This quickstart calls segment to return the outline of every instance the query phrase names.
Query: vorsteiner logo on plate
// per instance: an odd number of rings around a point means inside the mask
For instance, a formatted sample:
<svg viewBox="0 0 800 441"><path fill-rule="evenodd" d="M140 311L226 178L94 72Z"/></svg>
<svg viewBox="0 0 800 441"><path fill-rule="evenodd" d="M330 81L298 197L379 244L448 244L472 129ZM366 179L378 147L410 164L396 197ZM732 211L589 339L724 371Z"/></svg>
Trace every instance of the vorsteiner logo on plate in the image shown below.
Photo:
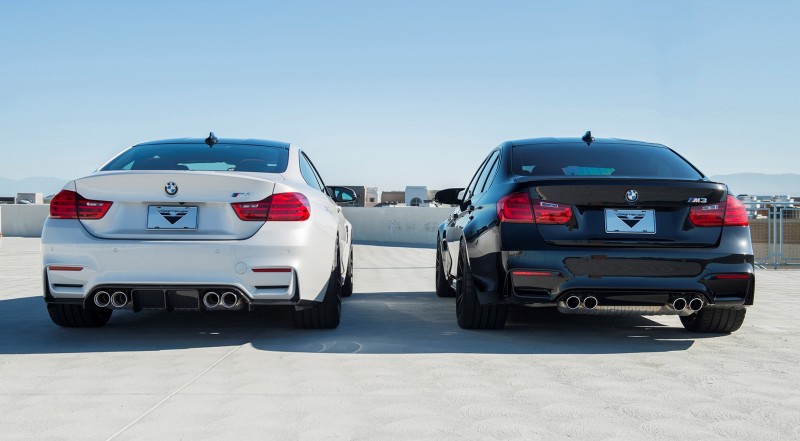
<svg viewBox="0 0 800 441"><path fill-rule="evenodd" d="M159 214L171 224L173 225L181 219L187 214L187 211L183 210L178 211L174 210L166 210L162 209L158 210Z"/></svg>

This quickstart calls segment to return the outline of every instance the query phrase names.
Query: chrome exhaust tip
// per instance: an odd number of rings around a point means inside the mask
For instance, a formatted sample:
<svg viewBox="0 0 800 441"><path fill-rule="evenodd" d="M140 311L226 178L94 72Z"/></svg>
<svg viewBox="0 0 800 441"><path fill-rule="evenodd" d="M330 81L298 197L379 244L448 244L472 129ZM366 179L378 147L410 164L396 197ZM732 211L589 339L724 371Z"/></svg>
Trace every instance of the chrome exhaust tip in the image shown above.
<svg viewBox="0 0 800 441"><path fill-rule="evenodd" d="M577 309L580 305L581 301L579 297L575 296L571 296L566 299L565 303L568 308L572 310L573 310Z"/></svg>
<svg viewBox="0 0 800 441"><path fill-rule="evenodd" d="M587 310L591 310L598 306L598 299L593 296L587 296L583 301L583 305Z"/></svg>
<svg viewBox="0 0 800 441"><path fill-rule="evenodd" d="M203 302L206 308L211 309L216 308L220 303L220 295L215 292L207 292L203 297Z"/></svg>
<svg viewBox="0 0 800 441"><path fill-rule="evenodd" d="M104 291L98 291L94 296L94 304L100 308L104 308L108 307L111 302L111 297L108 292Z"/></svg>
<svg viewBox="0 0 800 441"><path fill-rule="evenodd" d="M115 291L111 296L111 305L115 308L121 308L125 306L128 302L128 295L121 291Z"/></svg>
<svg viewBox="0 0 800 441"><path fill-rule="evenodd" d="M704 301L700 298L695 298L690 301L688 305L689 309L693 312L696 312L702 309L704 305Z"/></svg>
<svg viewBox="0 0 800 441"><path fill-rule="evenodd" d="M222 294L220 302L222 306L228 309L232 308L238 305L239 297L234 293L229 291Z"/></svg>
<svg viewBox="0 0 800 441"><path fill-rule="evenodd" d="M672 308L677 311L681 311L685 309L687 307L687 303L686 299L682 298L676 298L672 303Z"/></svg>

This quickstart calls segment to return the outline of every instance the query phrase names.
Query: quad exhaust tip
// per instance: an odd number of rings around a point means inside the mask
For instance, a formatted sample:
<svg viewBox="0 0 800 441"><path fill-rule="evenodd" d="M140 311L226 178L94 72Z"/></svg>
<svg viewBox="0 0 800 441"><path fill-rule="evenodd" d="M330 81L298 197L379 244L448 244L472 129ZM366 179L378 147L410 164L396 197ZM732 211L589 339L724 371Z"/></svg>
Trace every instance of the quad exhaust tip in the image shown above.
<svg viewBox="0 0 800 441"><path fill-rule="evenodd" d="M598 299L593 296L587 296L583 301L583 305L587 310L591 310L595 308L598 304Z"/></svg>
<svg viewBox="0 0 800 441"><path fill-rule="evenodd" d="M685 309L687 307L687 303L686 299L682 298L678 298L674 300L672 304L672 308L677 311L681 311Z"/></svg>
<svg viewBox="0 0 800 441"><path fill-rule="evenodd" d="M111 302L111 297L108 292L104 291L100 291L95 294L94 299L94 304L100 308L104 308L108 307Z"/></svg>
<svg viewBox="0 0 800 441"><path fill-rule="evenodd" d="M111 305L115 308L121 308L125 306L128 302L128 295L121 291L115 291L111 296Z"/></svg>
<svg viewBox="0 0 800 441"><path fill-rule="evenodd" d="M222 294L220 302L222 306L228 309L233 308L238 305L239 297L234 293L229 291Z"/></svg>
<svg viewBox="0 0 800 441"><path fill-rule="evenodd" d="M700 298L695 298L690 301L689 302L688 306L689 308L692 312L696 312L702 309L704 305L704 301Z"/></svg>
<svg viewBox="0 0 800 441"><path fill-rule="evenodd" d="M568 308L572 310L576 309L580 306L581 302L580 298L576 296L571 296L566 299L565 303Z"/></svg>
<svg viewBox="0 0 800 441"><path fill-rule="evenodd" d="M207 292L203 297L203 302L206 308L211 309L215 308L219 305L221 300L220 295L215 292Z"/></svg>

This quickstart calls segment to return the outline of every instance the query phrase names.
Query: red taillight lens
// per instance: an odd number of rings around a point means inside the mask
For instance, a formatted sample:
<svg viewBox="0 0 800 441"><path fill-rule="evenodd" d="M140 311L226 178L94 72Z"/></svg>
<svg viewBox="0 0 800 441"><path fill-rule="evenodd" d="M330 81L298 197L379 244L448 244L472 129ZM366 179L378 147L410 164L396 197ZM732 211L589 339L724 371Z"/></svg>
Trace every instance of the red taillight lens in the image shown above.
<svg viewBox="0 0 800 441"><path fill-rule="evenodd" d="M112 202L87 199L75 192L68 190L61 190L52 200L50 204L50 217L60 219L100 219L104 217L112 205Z"/></svg>
<svg viewBox="0 0 800 441"><path fill-rule="evenodd" d="M233 209L241 220L248 221L303 221L309 219L310 215L310 205L307 198L302 193L279 193L272 195L261 201L236 203L231 204Z"/></svg>
<svg viewBox="0 0 800 441"><path fill-rule="evenodd" d="M745 226L749 225L747 211L743 203L735 197L731 195L728 195L725 213L724 222L724 226Z"/></svg>
<svg viewBox="0 0 800 441"><path fill-rule="evenodd" d="M564 204L545 201L535 201L533 206L534 210L535 218L537 224L564 224L568 223L572 216L572 207Z"/></svg>
<svg viewBox="0 0 800 441"><path fill-rule="evenodd" d="M497 213L498 219L502 222L534 223L533 212L530 197L527 193L512 193L501 198L497 204Z"/></svg>
<svg viewBox="0 0 800 441"><path fill-rule="evenodd" d="M689 215L689 220L694 226L701 227L738 226L748 226L748 219L746 209L742 203L732 195L728 195L725 202L691 207Z"/></svg>
<svg viewBox="0 0 800 441"><path fill-rule="evenodd" d="M512 193L500 199L497 204L498 218L501 222L534 223L543 224L565 224L572 218L572 208L568 205L553 202L537 200L531 202L530 196L526 193Z"/></svg>

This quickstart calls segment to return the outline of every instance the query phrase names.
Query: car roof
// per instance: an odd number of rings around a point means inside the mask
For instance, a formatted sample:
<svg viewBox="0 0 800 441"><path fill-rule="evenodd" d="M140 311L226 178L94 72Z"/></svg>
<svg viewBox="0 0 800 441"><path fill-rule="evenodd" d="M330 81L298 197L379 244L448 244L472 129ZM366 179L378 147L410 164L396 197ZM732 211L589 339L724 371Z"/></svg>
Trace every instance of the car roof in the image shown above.
<svg viewBox="0 0 800 441"><path fill-rule="evenodd" d="M540 138L532 138L507 141L512 146L535 145L540 144L556 144L579 143L585 143L581 138L573 137L566 138L558 137L544 137ZM593 145L614 144L618 145L620 144L639 145L649 147L668 148L661 144L632 140L612 138L595 138L591 144Z"/></svg>
<svg viewBox="0 0 800 441"><path fill-rule="evenodd" d="M291 144L278 141L257 139L219 138L217 142L218 144L253 145L273 147L289 149ZM205 143L205 138L172 138L174 139L169 139L150 141L137 144L135 146L165 144L201 144Z"/></svg>

